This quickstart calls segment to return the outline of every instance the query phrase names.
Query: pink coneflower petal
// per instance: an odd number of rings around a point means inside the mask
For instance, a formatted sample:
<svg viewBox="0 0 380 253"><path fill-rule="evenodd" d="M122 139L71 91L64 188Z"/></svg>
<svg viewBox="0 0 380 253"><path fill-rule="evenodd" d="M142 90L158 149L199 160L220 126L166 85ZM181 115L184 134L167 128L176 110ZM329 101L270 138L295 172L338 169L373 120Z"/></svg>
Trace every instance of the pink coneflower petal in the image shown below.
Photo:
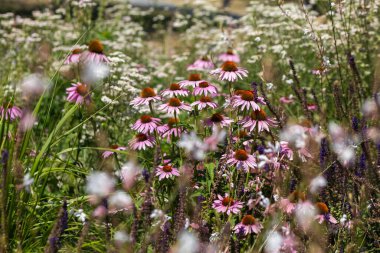
<svg viewBox="0 0 380 253"><path fill-rule="evenodd" d="M203 81L205 82L200 82L194 89L193 94L197 96L198 95L202 95L207 96L209 94L217 94L217 90L215 86L210 84L210 83Z"/></svg>
<svg viewBox="0 0 380 253"><path fill-rule="evenodd" d="M263 104L261 105L266 105L266 104L263 98L255 96L254 92L253 91L243 90L237 90L231 100L231 105L235 108L239 108L242 110L251 110L249 109L256 110L260 110L258 103Z"/></svg>
<svg viewBox="0 0 380 253"><path fill-rule="evenodd" d="M214 201L212 206L217 212L226 213L229 215L232 213L236 214L239 213L241 208L243 207L243 203L239 201L237 201L225 194L225 195L224 199L222 196L218 195L218 199Z"/></svg>
<svg viewBox="0 0 380 253"><path fill-rule="evenodd" d="M173 137L178 138L181 136L184 131L181 129L183 128L178 125L179 124L179 120L175 118L170 118L167 124L157 127L157 131L161 136L162 138L166 138L169 143Z"/></svg>
<svg viewBox="0 0 380 253"><path fill-rule="evenodd" d="M144 134L153 133L161 123L161 120L157 118L154 118L148 115L142 115L136 122L132 127L132 129Z"/></svg>
<svg viewBox="0 0 380 253"><path fill-rule="evenodd" d="M164 96L168 96L172 97L177 96L185 96L185 97L189 95L189 90L181 88L179 84L175 83L174 83L170 85L169 89L166 89L161 92L161 95Z"/></svg>
<svg viewBox="0 0 380 253"><path fill-rule="evenodd" d="M67 100L70 102L78 104L82 104L84 103L89 104L91 101L90 92L89 87L85 84L80 83L76 83L71 85L73 86L66 89L67 96Z"/></svg>
<svg viewBox="0 0 380 253"><path fill-rule="evenodd" d="M246 215L242 218L241 222L236 225L233 230L237 233L244 232L245 236L246 235L253 233L258 234L261 230L264 227L251 215Z"/></svg>
<svg viewBox="0 0 380 253"><path fill-rule="evenodd" d="M179 114L181 110L188 111L192 111L191 106L182 102L177 98L170 98L167 103L158 106L158 109L165 112L171 114L175 114L173 113Z"/></svg>
<svg viewBox="0 0 380 253"><path fill-rule="evenodd" d="M154 147L155 143L155 140L153 136L148 135L141 133L139 134L137 134L134 139L132 139L129 143L130 148L134 150L145 150L145 149Z"/></svg>
<svg viewBox="0 0 380 253"><path fill-rule="evenodd" d="M204 121L206 125L211 126L215 125L219 125L223 127L227 127L228 126L234 121L225 116L219 113L214 113L212 116Z"/></svg>
<svg viewBox="0 0 380 253"><path fill-rule="evenodd" d="M176 177L180 176L178 169L175 168L169 164L162 166L158 166L158 168L156 170L156 176L158 176L160 181L166 178Z"/></svg>
<svg viewBox="0 0 380 253"><path fill-rule="evenodd" d="M208 107L215 109L218 105L214 102L212 102L212 99L210 97L206 96L202 96L199 101L196 101L191 104L192 107L198 107L198 110L202 110Z"/></svg>
<svg viewBox="0 0 380 253"><path fill-rule="evenodd" d="M213 75L218 75L220 80L226 80L230 82L234 82L238 80L248 76L248 72L245 68L237 67L236 63L231 61L228 61L223 63L222 67L214 70L209 73Z"/></svg>
<svg viewBox="0 0 380 253"><path fill-rule="evenodd" d="M233 62L238 63L240 62L240 58L239 55L232 53L234 52L230 49L225 53L223 53L218 56L218 59L222 62Z"/></svg>
<svg viewBox="0 0 380 253"><path fill-rule="evenodd" d="M80 48L75 48L77 49L72 50L71 54L67 57L64 63L65 64L74 64L79 62L80 60L81 55L82 51Z"/></svg>
<svg viewBox="0 0 380 253"><path fill-rule="evenodd" d="M189 75L188 80L184 80L179 82L178 84L179 84L181 88L188 87L195 87L199 85L199 83L204 82L206 81L201 79L201 75L196 73L194 73Z"/></svg>
<svg viewBox="0 0 380 253"><path fill-rule="evenodd" d="M21 118L22 114L22 110L18 107L13 105L13 104L5 102L0 108L0 117L6 119L4 120L8 120L13 121L13 120Z"/></svg>
<svg viewBox="0 0 380 253"><path fill-rule="evenodd" d="M104 151L102 154L102 157L105 158L107 158L116 153L114 151L106 150L108 151ZM116 145L112 145L111 147L110 145L110 149L120 150L121 151L126 150L126 147Z"/></svg>
<svg viewBox="0 0 380 253"><path fill-rule="evenodd" d="M132 105L135 107L137 107L141 105L147 105L151 102L160 101L161 99L161 97L156 95L156 93L152 88L148 87L141 90L140 97L134 98L130 103L130 105Z"/></svg>
<svg viewBox="0 0 380 253"><path fill-rule="evenodd" d="M247 172L249 172L251 168L252 169L257 168L256 160L255 157L244 150L243 149L239 149L233 153L227 161L227 164L231 166L235 166L238 168L242 168Z"/></svg>
<svg viewBox="0 0 380 253"><path fill-rule="evenodd" d="M85 63L92 63L96 64L103 63L108 63L111 61L103 54L103 50L104 48L102 44L99 40L91 40L89 44L88 51L82 52L79 60L84 62Z"/></svg>
<svg viewBox="0 0 380 253"><path fill-rule="evenodd" d="M270 131L270 127L276 126L276 121L267 117L265 112L260 108L261 109L252 112L250 116L245 117L243 120L239 121L239 124L250 132L257 128L259 132L264 131L264 130L268 132Z"/></svg>
<svg viewBox="0 0 380 253"><path fill-rule="evenodd" d="M187 67L188 72L189 71L196 70L201 71L205 71L213 69L215 67L212 61L210 61L207 57L203 57L203 58L197 60L192 64Z"/></svg>

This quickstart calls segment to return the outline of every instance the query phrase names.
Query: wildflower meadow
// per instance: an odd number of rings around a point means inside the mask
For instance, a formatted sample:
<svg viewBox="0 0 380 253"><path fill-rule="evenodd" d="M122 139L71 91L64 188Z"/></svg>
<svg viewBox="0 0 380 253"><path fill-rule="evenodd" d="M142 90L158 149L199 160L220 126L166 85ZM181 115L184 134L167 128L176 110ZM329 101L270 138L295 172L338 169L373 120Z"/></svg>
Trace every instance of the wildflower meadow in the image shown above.
<svg viewBox="0 0 380 253"><path fill-rule="evenodd" d="M84 0L50 0L47 4L26 10L0 10L0 252L54 252L225 253L380 252L380 0L242 0L222 1L204 0L182 1ZM232 8L238 1L239 11Z"/></svg>

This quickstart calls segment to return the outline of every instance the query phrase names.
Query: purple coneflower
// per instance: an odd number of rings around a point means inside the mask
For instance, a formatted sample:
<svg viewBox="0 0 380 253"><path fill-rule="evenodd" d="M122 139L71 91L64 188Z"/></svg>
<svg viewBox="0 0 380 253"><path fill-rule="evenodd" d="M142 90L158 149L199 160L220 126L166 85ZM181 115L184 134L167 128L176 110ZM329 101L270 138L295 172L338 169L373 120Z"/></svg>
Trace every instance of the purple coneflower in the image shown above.
<svg viewBox="0 0 380 253"><path fill-rule="evenodd" d="M287 97L282 97L278 100L282 103L285 104L292 104L294 101L293 95L291 95Z"/></svg>
<svg viewBox="0 0 380 253"><path fill-rule="evenodd" d="M251 169L253 169L257 167L256 161L254 156L250 154L246 151L242 149L239 149L235 151L232 156L231 155L227 161L228 166L229 165L233 165L237 167L238 168L242 168L247 172Z"/></svg>
<svg viewBox="0 0 380 253"><path fill-rule="evenodd" d="M233 120L232 120L227 117L222 115L223 114L218 113L214 113L211 117L206 119L205 122L207 125L211 126L215 125L219 125L223 127L227 127L228 126L232 123L233 123Z"/></svg>
<svg viewBox="0 0 380 253"><path fill-rule="evenodd" d="M218 59L223 62L229 62L227 61L232 62L238 63L240 62L240 58L239 55L234 53L232 49L228 49L227 52L223 53L219 55Z"/></svg>
<svg viewBox="0 0 380 253"><path fill-rule="evenodd" d="M200 71L209 70L213 69L215 67L212 61L206 56L205 56L200 59L197 60L192 64L187 67L188 72L189 71L196 70Z"/></svg>
<svg viewBox="0 0 380 253"><path fill-rule="evenodd" d="M67 96L67 100L74 103L80 104L87 103L87 104L90 103L91 100L90 95L90 90L88 86L89 85L83 84L79 82L71 85L73 86L66 89Z"/></svg>
<svg viewBox="0 0 380 253"><path fill-rule="evenodd" d="M186 89L182 89L179 84L175 83L174 83L170 85L169 89L166 89L161 92L161 95L164 96L169 96L173 97L174 96L187 96L189 95L189 91Z"/></svg>
<svg viewBox="0 0 380 253"><path fill-rule="evenodd" d="M261 230L264 227L251 215L246 215L242 218L241 222L236 225L233 230L236 232L234 233L240 233L242 230L246 236L247 235L253 233L258 234Z"/></svg>
<svg viewBox="0 0 380 253"><path fill-rule="evenodd" d="M144 134L153 133L156 128L160 125L161 120L158 118L154 118L148 115L142 115L135 123L132 127L132 129Z"/></svg>
<svg viewBox="0 0 380 253"><path fill-rule="evenodd" d="M317 202L315 205L319 212L315 219L321 224L324 221L329 222L333 224L336 224L337 222L337 220L330 214L329 209L325 203L321 202Z"/></svg>
<svg viewBox="0 0 380 253"><path fill-rule="evenodd" d="M8 120L8 119L12 121L18 118L21 118L22 114L22 110L18 107L13 105L13 104L8 102L4 102L2 106L0 108L0 114L2 119Z"/></svg>
<svg viewBox="0 0 380 253"><path fill-rule="evenodd" d="M308 110L313 111L317 110L317 105L313 104L308 104L307 107Z"/></svg>
<svg viewBox="0 0 380 253"><path fill-rule="evenodd" d="M215 86L213 85L212 85L206 81L202 81L204 82L200 82L194 89L193 94L196 95L202 95L202 94L206 96L209 94L217 94L217 90Z"/></svg>
<svg viewBox="0 0 380 253"><path fill-rule="evenodd" d="M165 165L158 166L158 168L156 170L156 176L158 176L160 181L166 178L169 178L174 176L178 176L180 175L178 169L175 168L169 164Z"/></svg>
<svg viewBox="0 0 380 253"><path fill-rule="evenodd" d="M134 150L144 150L147 148L152 148L155 144L155 140L153 136L147 135L142 133L138 133L129 143L129 146Z"/></svg>
<svg viewBox="0 0 380 253"><path fill-rule="evenodd" d="M83 52L81 55L80 60L83 60L84 63L93 63L97 64L102 63L109 63L110 61L103 53L104 48L102 43L98 40L91 40L88 47L88 51Z"/></svg>
<svg viewBox="0 0 380 253"><path fill-rule="evenodd" d="M158 106L158 109L170 114L173 114L174 112L178 114L180 113L180 110L191 111L191 106L182 102L177 98L170 98L167 103Z"/></svg>
<svg viewBox="0 0 380 253"><path fill-rule="evenodd" d="M200 83L205 81L201 79L201 75L197 73L194 73L189 75L188 80L184 80L179 82L179 84L181 88L190 86L191 87L195 87Z"/></svg>
<svg viewBox="0 0 380 253"><path fill-rule="evenodd" d="M218 194L218 199L214 201L212 207L218 212L230 214L232 213L236 214L240 212L240 210L243 206L243 203L239 201L234 200L233 198L228 196L228 194L225 194L225 197L222 197L222 196Z"/></svg>
<svg viewBox="0 0 380 253"><path fill-rule="evenodd" d="M64 63L65 64L77 63L79 62L82 51L82 49L78 48L76 48L72 50L70 54L66 59Z"/></svg>
<svg viewBox="0 0 380 253"><path fill-rule="evenodd" d="M183 131L182 130L180 126L178 126L179 120L176 118L170 118L167 124L157 127L157 131L163 138L167 138L168 143L170 141L172 137L180 137Z"/></svg>
<svg viewBox="0 0 380 253"><path fill-rule="evenodd" d="M280 154L281 158L286 157L288 158L286 159L293 160L293 153L292 149L289 148L289 143L285 141L281 141L280 144Z"/></svg>
<svg viewBox="0 0 380 253"><path fill-rule="evenodd" d="M255 95L253 91L245 90L238 90L233 97L231 103L232 106L236 108L237 107L241 108L243 110L252 108L252 110L260 110L260 108L257 103L264 105L266 104L263 98L259 97L255 97Z"/></svg>
<svg viewBox="0 0 380 253"><path fill-rule="evenodd" d="M106 152L105 150L102 154L102 157L105 158L107 158L115 153L114 151L108 150ZM119 146L115 144L116 145L112 145L111 144L110 149L124 151L122 150L126 150L126 147L120 146Z"/></svg>
<svg viewBox="0 0 380 253"><path fill-rule="evenodd" d="M210 72L210 74L215 75L219 75L219 79L222 80L226 80L232 82L234 82L238 80L238 78L243 79L243 77L247 77L248 76L248 72L245 68L238 67L236 63L231 61L227 61L226 63L225 61L221 67L222 68L218 68Z"/></svg>
<svg viewBox="0 0 380 253"><path fill-rule="evenodd" d="M148 87L141 90L140 97L134 98L130 103L130 105L137 106L150 104L148 103L152 102L161 100L160 96L157 96L157 95L153 89Z"/></svg>
<svg viewBox="0 0 380 253"><path fill-rule="evenodd" d="M284 198L280 200L279 205L279 206L285 213L290 214L295 210L297 205L300 201L303 202L306 200L306 196L304 192L293 191L288 197L289 198Z"/></svg>
<svg viewBox="0 0 380 253"><path fill-rule="evenodd" d="M207 96L201 96L199 100L200 101L196 101L191 104L192 107L197 106L199 110L202 110L207 107L210 107L214 109L217 108L218 105L214 102L212 102L212 98Z"/></svg>
<svg viewBox="0 0 380 253"><path fill-rule="evenodd" d="M267 117L265 111L260 108L259 110L253 111L251 112L250 116L245 117L244 119L239 122L239 124L243 125L243 129L244 128L251 132L252 131L257 127L258 131L260 132L264 130L268 131L269 133L269 127L275 126L276 122L272 119Z"/></svg>

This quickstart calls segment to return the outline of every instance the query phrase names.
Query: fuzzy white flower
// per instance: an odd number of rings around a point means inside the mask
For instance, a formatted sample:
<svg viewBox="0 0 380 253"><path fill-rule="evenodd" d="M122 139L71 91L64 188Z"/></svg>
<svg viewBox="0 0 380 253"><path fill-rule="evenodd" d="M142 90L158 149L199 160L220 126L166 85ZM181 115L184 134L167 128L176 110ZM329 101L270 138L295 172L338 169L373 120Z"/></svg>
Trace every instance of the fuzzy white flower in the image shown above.
<svg viewBox="0 0 380 253"><path fill-rule="evenodd" d="M122 209L131 209L133 206L133 201L131 197L126 193L122 191L117 191L110 196L108 201L110 209L117 209L115 210Z"/></svg>
<svg viewBox="0 0 380 253"><path fill-rule="evenodd" d="M198 252L200 245L199 247L199 242L197 237L192 233L185 231L183 231L179 236L176 247L174 248L174 252L177 253L194 253Z"/></svg>
<svg viewBox="0 0 380 253"><path fill-rule="evenodd" d="M87 181L86 190L89 194L94 195L100 198L102 198L106 197L114 190L115 182L114 178L113 178L106 173L104 172L94 172L88 176Z"/></svg>
<svg viewBox="0 0 380 253"><path fill-rule="evenodd" d="M110 69L108 65L103 63L87 63L84 68L83 74L82 75L82 79L85 83L90 84L94 84L102 80L109 75Z"/></svg>
<svg viewBox="0 0 380 253"><path fill-rule="evenodd" d="M315 194L316 193L317 193L323 188L327 185L327 183L326 179L322 176L317 176L311 181L310 186L310 191Z"/></svg>
<svg viewBox="0 0 380 253"><path fill-rule="evenodd" d="M296 219L303 229L307 230L310 226L311 224L314 220L317 213L313 204L308 201L305 201L298 204L297 203L296 210Z"/></svg>
<svg viewBox="0 0 380 253"><path fill-rule="evenodd" d="M121 244L125 244L123 243L129 242L131 241L131 237L123 231L116 231L114 235L114 239L116 243Z"/></svg>
<svg viewBox="0 0 380 253"><path fill-rule="evenodd" d="M267 241L265 245L265 252L268 253L279 253L280 251L284 240L282 236L279 232L275 231L273 231L269 233L267 237Z"/></svg>
<svg viewBox="0 0 380 253"><path fill-rule="evenodd" d="M136 179L136 177L142 170L142 168L134 160L130 160L132 161L129 161L122 166L120 173L120 178L122 179L123 183L124 189L130 189L133 185Z"/></svg>
<svg viewBox="0 0 380 253"><path fill-rule="evenodd" d="M185 151L197 160L203 160L205 157L204 149L205 151L205 146L201 139L197 136L195 132L191 132L190 134L184 134L181 136L181 140L178 142L178 146L185 149Z"/></svg>
<svg viewBox="0 0 380 253"><path fill-rule="evenodd" d="M299 125L295 124L296 125L291 125L286 127L280 134L281 141L286 141L291 144L295 146L297 149L305 148L307 139L308 138L303 127Z"/></svg>

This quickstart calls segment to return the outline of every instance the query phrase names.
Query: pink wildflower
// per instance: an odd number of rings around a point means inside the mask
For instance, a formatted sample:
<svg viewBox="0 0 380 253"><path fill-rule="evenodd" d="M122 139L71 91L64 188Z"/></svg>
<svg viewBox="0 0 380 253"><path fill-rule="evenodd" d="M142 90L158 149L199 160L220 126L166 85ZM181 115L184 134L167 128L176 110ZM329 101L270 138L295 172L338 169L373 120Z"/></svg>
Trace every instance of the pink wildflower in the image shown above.
<svg viewBox="0 0 380 253"><path fill-rule="evenodd" d="M196 101L191 104L192 107L198 106L198 110L202 110L206 108L206 107L210 107L214 109L217 108L218 105L214 102L212 102L212 98L208 96L203 96L201 97L200 97L199 101Z"/></svg>
<svg viewBox="0 0 380 253"><path fill-rule="evenodd" d="M215 67L212 61L206 56L205 56L200 59L197 60L192 64L187 67L188 72L189 71L196 70L200 71L209 70L213 69Z"/></svg>
<svg viewBox="0 0 380 253"><path fill-rule="evenodd" d="M246 235L253 233L258 234L261 230L264 227L251 215L246 215L242 218L241 222L236 225L233 230L237 233L243 232Z"/></svg>
<svg viewBox="0 0 380 253"><path fill-rule="evenodd" d="M272 119L267 117L265 111L260 108L261 109L252 112L251 115L246 117L238 123L240 124L250 132L257 128L259 132L265 130L269 132L270 131L269 127L275 126L277 122Z"/></svg>
<svg viewBox="0 0 380 253"><path fill-rule="evenodd" d="M15 106L11 103L5 102L0 108L0 114L3 119L12 121L18 118L21 118L22 114L22 110L19 107Z"/></svg>
<svg viewBox="0 0 380 253"><path fill-rule="evenodd" d="M220 80L226 80L230 82L234 82L238 80L239 78L242 79L248 76L248 72L245 68L238 67L236 63L231 61L227 61L226 63L225 61L221 67L222 68L218 68L210 72L210 74L214 75L218 75Z"/></svg>
<svg viewBox="0 0 380 253"><path fill-rule="evenodd" d="M154 90L153 89L148 87L141 90L140 97L134 98L130 103L130 105L137 106L143 105L147 105L151 102L153 102L161 100L161 97L157 96Z"/></svg>
<svg viewBox="0 0 380 253"><path fill-rule="evenodd" d="M232 213L236 214L239 213L241 208L243 207L243 203L239 201L234 200L231 196L230 198L226 193L224 198L220 195L218 195L218 199L214 201L212 207L218 212L230 214Z"/></svg>
<svg viewBox="0 0 380 253"><path fill-rule="evenodd" d="M238 168L243 168L244 170L248 172L251 169L253 169L257 167L256 161L254 156L248 153L244 150L243 149L239 149L235 151L232 156L231 155L227 161L227 164L231 166L233 165L237 167Z"/></svg>
<svg viewBox="0 0 380 253"><path fill-rule="evenodd" d="M165 111L166 113L173 114L174 112L178 114L180 113L180 110L190 111L192 110L190 105L184 103L180 100L179 99L174 97L175 98L170 98L167 103L158 106L158 109L162 111Z"/></svg>
<svg viewBox="0 0 380 253"><path fill-rule="evenodd" d="M240 59L239 55L234 53L232 49L228 49L227 52L223 53L219 55L218 59L223 62L232 62L239 63L240 61Z"/></svg>
<svg viewBox="0 0 380 253"><path fill-rule="evenodd" d="M121 151L126 150L126 147L116 145L112 145L111 147L110 145L110 149L113 149L112 150L108 150L104 151L102 155L103 158L107 158L115 153L116 152L112 151L113 150L120 150Z"/></svg>
<svg viewBox="0 0 380 253"><path fill-rule="evenodd" d="M202 94L206 96L209 94L217 94L217 90L215 86L205 81L201 82L194 88L193 94L197 96L198 95L202 95Z"/></svg>
<svg viewBox="0 0 380 253"><path fill-rule="evenodd" d="M134 139L133 139L129 142L129 146L134 150L144 150L147 148L152 148L155 144L155 140L153 136L148 135L141 133L140 133L136 135Z"/></svg>
<svg viewBox="0 0 380 253"><path fill-rule="evenodd" d="M166 89L161 92L161 95L164 96L169 96L173 97L176 96L187 96L189 95L189 91L186 89L181 88L179 84L175 83L174 83L170 85L169 89Z"/></svg>
<svg viewBox="0 0 380 253"><path fill-rule="evenodd" d="M158 168L156 170L156 176L158 176L160 181L166 178L175 177L180 175L178 169L175 168L169 164L168 165L158 166Z"/></svg>
<svg viewBox="0 0 380 253"><path fill-rule="evenodd" d="M159 118L154 118L148 115L142 115L136 122L132 127L132 129L144 134L153 133L154 131L159 125L161 121Z"/></svg>
<svg viewBox="0 0 380 253"><path fill-rule="evenodd" d="M88 86L89 85L84 84L77 82L79 83L73 84L71 85L73 86L66 89L67 96L67 100L73 103L79 104L83 104L84 103L89 104L91 100L90 95L90 90Z"/></svg>

